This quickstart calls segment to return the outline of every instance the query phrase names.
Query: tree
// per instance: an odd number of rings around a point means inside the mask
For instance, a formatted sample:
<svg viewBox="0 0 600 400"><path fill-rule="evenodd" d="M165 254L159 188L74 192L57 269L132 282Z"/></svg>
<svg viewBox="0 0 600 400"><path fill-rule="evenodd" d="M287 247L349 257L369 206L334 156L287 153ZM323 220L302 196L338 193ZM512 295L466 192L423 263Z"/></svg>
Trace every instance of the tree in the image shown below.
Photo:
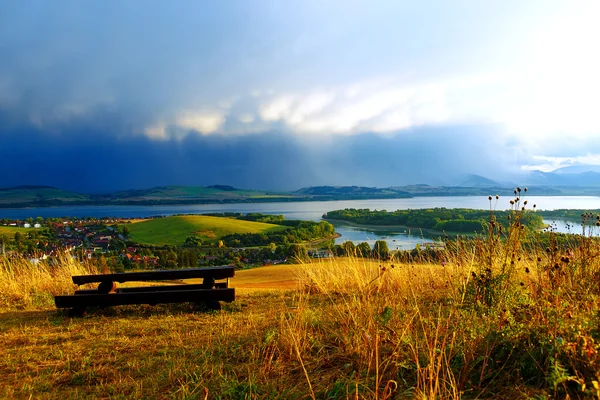
<svg viewBox="0 0 600 400"><path fill-rule="evenodd" d="M356 256L356 248L355 244L351 241L345 241L341 246L342 252L344 256L349 256L351 257Z"/></svg>
<svg viewBox="0 0 600 400"><path fill-rule="evenodd" d="M292 244L288 249L288 255L287 253L288 258L303 260L307 258L308 256L307 250L304 246L297 244Z"/></svg>
<svg viewBox="0 0 600 400"><path fill-rule="evenodd" d="M377 241L376 241L374 246L373 253L374 257L378 258L379 259L385 259L389 258L390 254L390 251L387 242L383 240L379 240Z"/></svg>
<svg viewBox="0 0 600 400"><path fill-rule="evenodd" d="M371 257L371 249L370 245L366 242L361 242L356 248L356 250L357 256L364 257Z"/></svg>

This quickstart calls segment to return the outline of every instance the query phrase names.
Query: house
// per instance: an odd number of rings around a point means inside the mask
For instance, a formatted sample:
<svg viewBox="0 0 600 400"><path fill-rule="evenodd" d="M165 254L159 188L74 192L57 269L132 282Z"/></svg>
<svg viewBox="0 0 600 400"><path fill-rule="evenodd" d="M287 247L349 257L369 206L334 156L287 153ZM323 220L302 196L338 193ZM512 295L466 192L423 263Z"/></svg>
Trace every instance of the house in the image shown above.
<svg viewBox="0 0 600 400"><path fill-rule="evenodd" d="M333 257L333 253L329 250L318 250L316 251L312 250L308 252L308 255L313 258L331 258Z"/></svg>

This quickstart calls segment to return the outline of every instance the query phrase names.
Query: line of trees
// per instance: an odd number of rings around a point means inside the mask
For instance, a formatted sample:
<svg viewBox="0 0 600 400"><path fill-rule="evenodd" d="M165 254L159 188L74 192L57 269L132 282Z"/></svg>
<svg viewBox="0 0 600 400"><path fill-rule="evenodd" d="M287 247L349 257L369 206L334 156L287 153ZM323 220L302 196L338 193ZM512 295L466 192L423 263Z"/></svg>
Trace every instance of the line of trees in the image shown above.
<svg viewBox="0 0 600 400"><path fill-rule="evenodd" d="M286 225L290 227L280 231L272 232L240 234L239 233L223 236L221 239L226 247L244 247L267 246L271 243L275 243L278 245L284 245L327 238L335 235L335 227L330 223L326 221L315 222L313 221L283 221L278 224L282 225Z"/></svg>
<svg viewBox="0 0 600 400"><path fill-rule="evenodd" d="M389 212L385 210L353 209L347 209L328 212L322 217L325 219L346 221L358 224L367 225L390 226L396 225L414 228L432 229L438 231L458 232L465 233L482 232L489 223L492 213L488 210L435 208L400 210ZM543 229L543 217L536 212L523 212L521 216L521 223L531 229ZM507 210L493 212L494 221L508 229L510 219L515 211Z"/></svg>

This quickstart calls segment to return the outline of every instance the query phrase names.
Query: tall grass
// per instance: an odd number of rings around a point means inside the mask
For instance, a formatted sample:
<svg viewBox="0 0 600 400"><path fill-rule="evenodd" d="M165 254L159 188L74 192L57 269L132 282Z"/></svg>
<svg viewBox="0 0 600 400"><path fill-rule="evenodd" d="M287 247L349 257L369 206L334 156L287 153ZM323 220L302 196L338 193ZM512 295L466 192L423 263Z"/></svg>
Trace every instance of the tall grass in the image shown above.
<svg viewBox="0 0 600 400"><path fill-rule="evenodd" d="M72 294L75 287L71 279L72 275L96 273L96 269L92 263L82 264L67 255L62 255L52 261L46 260L35 262L23 257L8 257L0 255L0 310L26 310L53 307L54 303L53 296L63 294Z"/></svg>
<svg viewBox="0 0 600 400"><path fill-rule="evenodd" d="M536 395L584 397L600 396L600 242L593 237L570 237L558 244L557 236L543 237L536 233L528 233L520 224L521 206L513 215L513 222L507 232L501 232L491 223L490 231L480 237L447 241L441 262L414 265L350 258L303 263L300 271L305 283L300 295L298 311L284 317L281 334L284 353L302 363L307 382L328 380L329 390L320 395L354 398L436 398L489 397L512 398ZM335 365L331 375L318 364Z"/></svg>
<svg viewBox="0 0 600 400"><path fill-rule="evenodd" d="M0 337L9 347L13 359L25 360L5 366L5 376L19 376L34 387L28 389L17 378L9 382L14 393L39 395L50 386L57 399L65 394L76 398L78 389L92 395L129 393L134 397L209 398L417 399L496 398L600 398L600 241L594 237L543 235L521 228L522 205L516 200L509 230L501 231L492 210L488 232L476 237L447 240L443 252L435 258L421 257L419 263L343 258L307 261L298 265L299 287L297 291L241 296L219 313L198 316L174 311L166 307L154 312L140 306L120 311L105 311L112 323L106 324L106 314L92 315L84 320L43 326L54 335L36 343L40 350L39 361L51 357L57 364L47 368L45 381L39 383L39 363L22 364L34 358L19 344L30 343L25 328L13 326L3 328L10 333ZM71 275L94 272L92 267L65 259L54 265L44 264L32 265L26 260L0 260L0 294L4 308L50 307L53 294L72 293Z"/></svg>

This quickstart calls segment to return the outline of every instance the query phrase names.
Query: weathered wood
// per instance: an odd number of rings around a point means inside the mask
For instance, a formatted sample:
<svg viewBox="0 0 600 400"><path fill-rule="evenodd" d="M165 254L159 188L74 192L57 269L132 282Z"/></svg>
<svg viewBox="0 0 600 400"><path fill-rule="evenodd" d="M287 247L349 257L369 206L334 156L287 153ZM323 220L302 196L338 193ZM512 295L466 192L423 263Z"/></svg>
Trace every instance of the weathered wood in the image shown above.
<svg viewBox="0 0 600 400"><path fill-rule="evenodd" d="M135 287L117 288L113 293L124 293L147 292L172 291L181 290L186 290L205 289L204 284L185 284L181 285L175 285L153 286L143 286ZM75 295L92 294L98 294L102 292L97 289L81 289L75 291Z"/></svg>
<svg viewBox="0 0 600 400"><path fill-rule="evenodd" d="M102 293L111 293L115 291L117 287L116 288L116 283L112 281L102 281L98 286L97 290Z"/></svg>
<svg viewBox="0 0 600 400"><path fill-rule="evenodd" d="M57 308L81 308L99 306L109 306L139 304L151 304L149 305L184 302L208 302L221 301L230 302L235 300L235 289L231 288L180 290L170 290L166 291L152 290L159 287L148 287L144 292L121 292L105 294L104 293L84 294L80 294L61 296L55 296L55 303Z"/></svg>
<svg viewBox="0 0 600 400"><path fill-rule="evenodd" d="M87 275L78 275L72 277L73 282L78 285L89 283L104 282L116 282L145 281L168 280L200 278L211 278L215 280L229 278L234 276L234 266L219 266L221 267L180 269L170 270L144 271L107 274Z"/></svg>

